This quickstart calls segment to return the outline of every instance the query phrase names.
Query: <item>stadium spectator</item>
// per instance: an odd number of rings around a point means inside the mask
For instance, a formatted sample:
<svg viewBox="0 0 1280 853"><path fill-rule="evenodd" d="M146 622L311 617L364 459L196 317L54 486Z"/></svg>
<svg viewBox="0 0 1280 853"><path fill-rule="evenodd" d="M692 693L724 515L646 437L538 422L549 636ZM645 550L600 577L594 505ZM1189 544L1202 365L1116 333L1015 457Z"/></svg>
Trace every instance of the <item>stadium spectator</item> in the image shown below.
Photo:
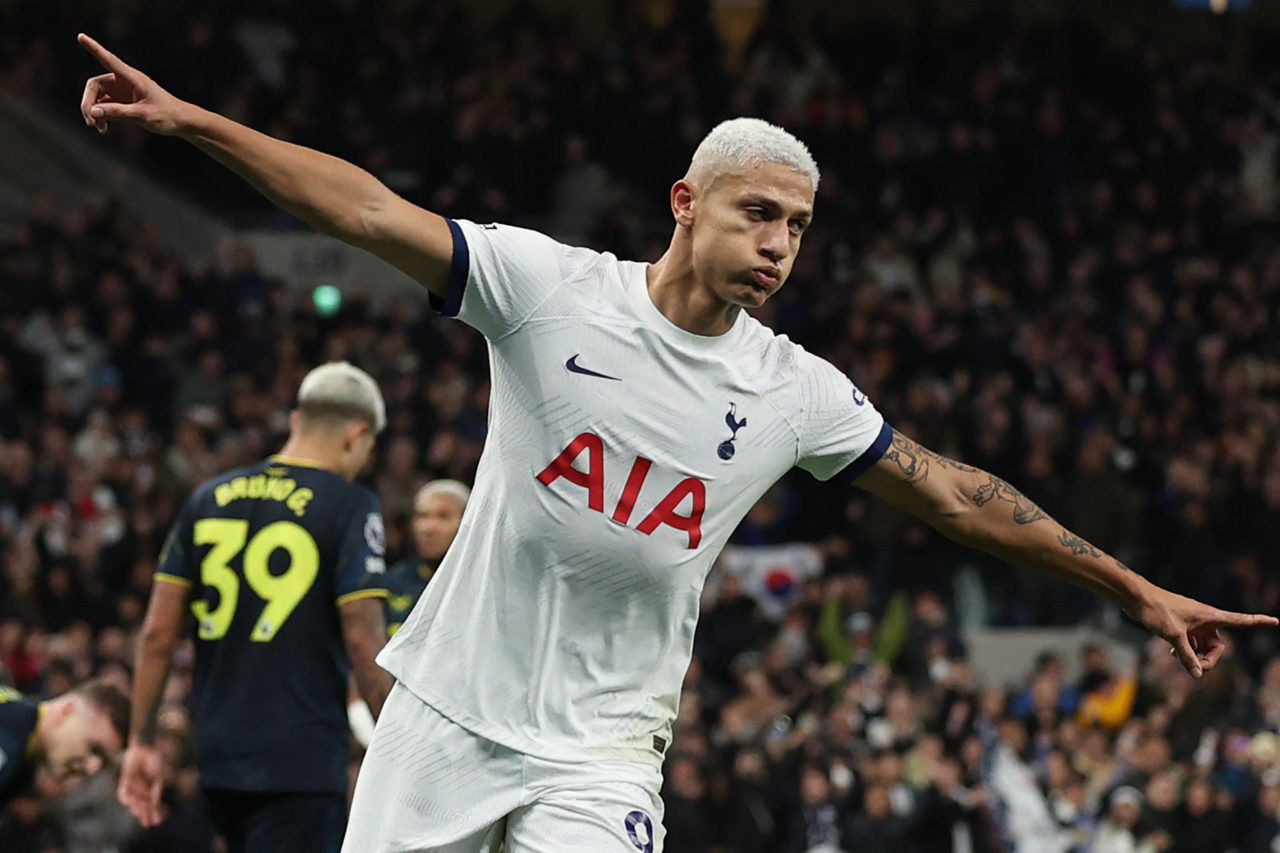
<svg viewBox="0 0 1280 853"><path fill-rule="evenodd" d="M414 554L390 566L382 582L388 591L385 612L388 636L393 636L423 592L457 534L471 490L460 481L444 479L432 481L422 486L414 496L411 523Z"/></svg>

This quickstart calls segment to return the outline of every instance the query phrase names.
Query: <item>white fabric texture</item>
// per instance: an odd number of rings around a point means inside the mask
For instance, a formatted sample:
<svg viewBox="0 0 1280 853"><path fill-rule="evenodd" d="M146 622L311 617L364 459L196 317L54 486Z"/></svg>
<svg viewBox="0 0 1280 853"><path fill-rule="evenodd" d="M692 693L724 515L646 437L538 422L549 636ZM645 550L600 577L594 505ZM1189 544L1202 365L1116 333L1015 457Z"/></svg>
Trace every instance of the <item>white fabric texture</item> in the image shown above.
<svg viewBox="0 0 1280 853"><path fill-rule="evenodd" d="M700 593L711 564L744 514L776 480L797 464L824 480L860 458L886 429L882 416L838 370L743 313L726 335L698 336L670 324L649 299L645 265L566 245L526 229L460 222L470 266L459 317L488 337L492 385L488 437L459 534L419 603L378 661L427 703L471 732L530 755L566 761L625 759L660 765L676 714L680 687L691 656Z"/></svg>

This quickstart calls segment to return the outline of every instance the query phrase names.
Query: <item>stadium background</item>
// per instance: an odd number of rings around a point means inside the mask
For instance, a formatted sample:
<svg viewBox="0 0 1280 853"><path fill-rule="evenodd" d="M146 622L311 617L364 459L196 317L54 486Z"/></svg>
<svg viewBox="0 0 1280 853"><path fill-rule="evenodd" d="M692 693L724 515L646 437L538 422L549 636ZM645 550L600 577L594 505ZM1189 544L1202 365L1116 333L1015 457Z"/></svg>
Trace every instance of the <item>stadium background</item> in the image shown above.
<svg viewBox="0 0 1280 853"><path fill-rule="evenodd" d="M1223 15L1157 3L546 2L542 3L169 3L0 0L0 658L3 680L49 695L96 673L124 681L159 542L180 499L205 476L275 450L297 380L315 362L346 357L374 373L386 392L391 421L369 481L383 501L393 557L407 552L406 518L416 485L438 475L470 480L485 434L487 360L480 335L430 317L413 292L344 281L342 303L312 297L324 274L275 276L252 248L299 227L185 145L118 127L100 140L79 125L75 104L94 63L73 42L84 29L177 94L279 136L354 160L418 203L450 215L523 224L625 256L655 259L670 233L665 193L703 133L720 118L751 113L783 124L810 144L824 172L817 213L792 279L759 318L845 369L901 431L1007 478L1073 529L1159 582L1224 607L1280 613L1280 235L1277 231L1279 79L1276 3ZM1224 665L1197 684L1113 610L1080 593L960 550L885 506L788 477L743 522L730 567L712 575L666 777L668 851L1070 851L1274 851L1280 834L1280 649L1274 631L1242 636ZM175 772L169 825L139 836L99 779L49 813L30 800L13 805L0 841L6 851L207 850L211 842L192 799L184 659L168 691L164 738ZM1057 660L994 669L976 652L1013 636L1055 645ZM169 210L195 210L226 239L206 245ZM96 160L66 156L89 138Z"/></svg>

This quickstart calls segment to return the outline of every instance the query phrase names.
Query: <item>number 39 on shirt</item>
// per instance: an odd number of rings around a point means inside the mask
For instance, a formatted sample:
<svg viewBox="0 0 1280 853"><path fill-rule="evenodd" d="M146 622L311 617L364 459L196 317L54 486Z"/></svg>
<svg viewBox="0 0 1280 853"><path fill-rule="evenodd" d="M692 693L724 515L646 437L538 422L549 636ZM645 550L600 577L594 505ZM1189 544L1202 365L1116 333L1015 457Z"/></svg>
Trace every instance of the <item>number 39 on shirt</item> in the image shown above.
<svg viewBox="0 0 1280 853"><path fill-rule="evenodd" d="M230 565L239 555L244 582L264 604L249 637L255 642L270 642L312 586L319 572L319 550L313 537L306 529L291 521L277 521L267 525L250 537L248 520L205 517L193 525L193 544L212 546L200 564L202 586L216 590L216 605L211 606L207 590L204 598L193 600L190 606L197 620L197 635L202 640L220 640L230 629L241 595L243 578ZM277 550L286 551L288 566L279 574L272 573L268 564Z"/></svg>

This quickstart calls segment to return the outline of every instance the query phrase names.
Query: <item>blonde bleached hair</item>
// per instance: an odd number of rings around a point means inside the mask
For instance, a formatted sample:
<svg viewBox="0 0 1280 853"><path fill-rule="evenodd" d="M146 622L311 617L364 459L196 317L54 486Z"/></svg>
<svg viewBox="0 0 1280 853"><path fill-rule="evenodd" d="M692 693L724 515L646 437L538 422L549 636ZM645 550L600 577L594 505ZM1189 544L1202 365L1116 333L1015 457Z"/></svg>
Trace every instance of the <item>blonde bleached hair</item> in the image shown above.
<svg viewBox="0 0 1280 853"><path fill-rule="evenodd" d="M783 128L757 118L740 117L721 122L705 136L693 154L685 179L702 188L708 188L721 175L743 172L751 162L775 163L790 167L807 176L816 192L820 181L820 172L814 158L805 144Z"/></svg>
<svg viewBox="0 0 1280 853"><path fill-rule="evenodd" d="M465 484L457 480L449 479L442 479L429 482L421 487L414 497L413 505L415 513L425 512L427 500L434 495L441 494L452 497L465 509L470 497L471 489Z"/></svg>
<svg viewBox="0 0 1280 853"><path fill-rule="evenodd" d="M387 419L384 398L375 380L366 372L345 361L325 363L314 368L305 376L299 387L297 397L298 410L306 417L316 420L336 420L359 419L368 422L376 435L385 428Z"/></svg>

